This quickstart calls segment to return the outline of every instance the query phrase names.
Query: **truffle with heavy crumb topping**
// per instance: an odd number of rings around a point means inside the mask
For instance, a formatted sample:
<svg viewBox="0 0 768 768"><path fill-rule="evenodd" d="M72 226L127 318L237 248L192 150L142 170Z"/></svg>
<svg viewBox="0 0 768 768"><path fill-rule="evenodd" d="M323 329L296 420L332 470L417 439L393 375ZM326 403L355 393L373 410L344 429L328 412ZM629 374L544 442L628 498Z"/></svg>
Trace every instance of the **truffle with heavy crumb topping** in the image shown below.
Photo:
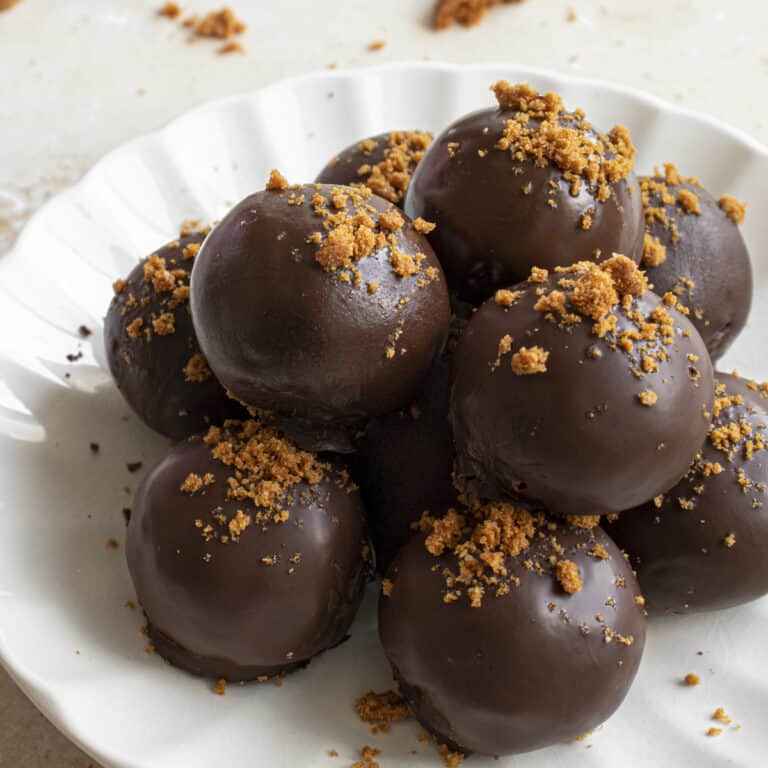
<svg viewBox="0 0 768 768"><path fill-rule="evenodd" d="M768 386L731 374L717 373L712 425L691 467L679 482L657 498L641 507L624 512L606 529L628 553L637 572L650 610L661 613L690 613L725 608L741 604L768 594Z"/></svg>
<svg viewBox="0 0 768 768"><path fill-rule="evenodd" d="M679 303L701 335L713 359L721 357L745 325L752 299L752 273L748 252L738 226L744 219L746 206L733 196L724 195L718 200L694 177L683 177L675 165L667 163L652 176L640 178L639 182L645 214L645 236L642 262L655 291L661 295L669 291L677 295Z"/></svg>
<svg viewBox="0 0 768 768"><path fill-rule="evenodd" d="M242 407L230 399L211 371L197 341L189 309L189 281L195 257L208 231L204 229L187 234L161 248L134 268L126 278L115 281L113 298L105 319L105 350L111 373L126 401L148 426L173 439L181 439L204 429L213 421L243 413Z"/></svg>
<svg viewBox="0 0 768 768"><path fill-rule="evenodd" d="M474 315L455 352L450 414L457 453L457 471L469 498L494 499L507 498L542 504L553 513L563 515L594 515L618 512L648 500L670 487L691 463L706 433L713 400L712 369L703 342L688 320L669 304L648 290L645 276L630 259L615 255L599 264L583 262L553 270L544 279L538 269L529 281L513 287L520 297L509 308L489 299Z"/></svg>
<svg viewBox="0 0 768 768"><path fill-rule="evenodd" d="M529 85L500 82L493 87L499 107L475 112L453 123L434 141L414 173L405 202L405 210L412 218L421 217L439 223L429 238L441 260L450 286L464 300L481 302L495 291L525 279L533 266L550 269L577 261L598 261L617 251L639 262L642 248L642 207L633 168L635 150L626 127L616 126L605 134L592 127L581 110L567 111L559 95L552 93L540 94Z"/></svg>
<svg viewBox="0 0 768 768"><path fill-rule="evenodd" d="M645 622L638 584L622 553L599 527L580 528L504 503L453 509L441 517L424 516L421 533L404 546L387 573L392 585L389 596L379 598L380 636L401 692L415 717L442 743L461 753L476 752L494 756L524 752L571 739L603 722L620 705L636 673L644 648ZM603 559L591 555L596 549L605 553Z"/></svg>
<svg viewBox="0 0 768 768"><path fill-rule="evenodd" d="M294 187L274 173L267 191L251 195L236 206L210 234L196 260L191 287L192 314L200 343L212 370L232 394L246 404L315 425L323 435L322 445L315 444L305 429L303 447L337 450L349 449L348 433L371 415L395 410L412 402L446 337L450 318L448 295L440 265L427 240L398 208L363 188L313 184Z"/></svg>
<svg viewBox="0 0 768 768"><path fill-rule="evenodd" d="M276 429L252 420L227 422L175 447L146 479L138 491L128 529L127 558L137 595L146 615L149 635L158 653L177 666L199 675L231 681L262 679L301 667L317 654L342 642L357 609L371 569L370 549L365 532L360 498L344 467L298 449Z"/></svg>
<svg viewBox="0 0 768 768"><path fill-rule="evenodd" d="M365 185L375 194L397 205L402 205L412 175L432 141L432 133L420 131L393 131L374 136L352 144L332 159L318 175L317 182L338 185Z"/></svg>

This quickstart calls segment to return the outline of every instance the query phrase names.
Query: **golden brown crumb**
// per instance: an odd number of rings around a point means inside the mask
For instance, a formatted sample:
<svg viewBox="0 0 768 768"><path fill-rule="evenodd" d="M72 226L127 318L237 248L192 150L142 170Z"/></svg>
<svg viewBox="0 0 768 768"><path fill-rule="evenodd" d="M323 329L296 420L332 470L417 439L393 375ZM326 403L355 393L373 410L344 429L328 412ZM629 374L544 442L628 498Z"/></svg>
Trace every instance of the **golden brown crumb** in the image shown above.
<svg viewBox="0 0 768 768"><path fill-rule="evenodd" d="M567 560L561 560L557 562L556 571L556 577L562 589L569 594L575 594L582 590L583 583L578 566L573 561Z"/></svg>
<svg viewBox="0 0 768 768"><path fill-rule="evenodd" d="M106 547L109 549L118 549L119 547L119 543L113 538L109 538L106 542Z"/></svg>
<svg viewBox="0 0 768 768"><path fill-rule="evenodd" d="M656 393L650 390L645 390L640 393L637 396L641 404L647 407L651 407L655 405L658 401L658 397Z"/></svg>
<svg viewBox="0 0 768 768"><path fill-rule="evenodd" d="M600 515L568 515L567 519L570 524L577 528L590 529L596 528L600 523Z"/></svg>
<svg viewBox="0 0 768 768"><path fill-rule="evenodd" d="M422 234L427 234L431 233L435 229L437 225L422 218L418 216L412 223L413 229Z"/></svg>
<svg viewBox="0 0 768 768"><path fill-rule="evenodd" d="M371 52L376 52L381 50L386 47L386 41L381 39L377 39L368 44L367 49Z"/></svg>
<svg viewBox="0 0 768 768"><path fill-rule="evenodd" d="M649 267L656 267L662 264L666 259L666 246L661 243L659 238L651 235L647 231L644 236L642 259L643 265Z"/></svg>
<svg viewBox="0 0 768 768"><path fill-rule="evenodd" d="M221 678L216 681L213 687L213 692L217 695L221 696L225 695L226 691L227 683L225 679Z"/></svg>
<svg viewBox="0 0 768 768"><path fill-rule="evenodd" d="M135 319L130 323L126 327L126 332L128 336L135 339L140 335L140 331L144 324L143 319L139 317Z"/></svg>
<svg viewBox="0 0 768 768"><path fill-rule="evenodd" d="M513 291L506 289L502 289L497 291L494 298L496 304L505 307L510 307L519 299L522 294L520 291Z"/></svg>
<svg viewBox="0 0 768 768"><path fill-rule="evenodd" d="M203 478L198 473L191 472L187 476L180 487L181 492L193 494L201 490L204 486Z"/></svg>
<svg viewBox="0 0 768 768"><path fill-rule="evenodd" d="M389 579L385 578L382 582L382 595L385 597L390 597L392 593L393 589L393 582Z"/></svg>
<svg viewBox="0 0 768 768"><path fill-rule="evenodd" d="M339 756L339 754L337 750L332 748L328 750L328 753L329 757L335 758Z"/></svg>
<svg viewBox="0 0 768 768"><path fill-rule="evenodd" d="M373 732L385 732L389 731L393 722L398 722L409 718L409 712L406 704L402 697L395 691L389 690L381 693L369 691L357 700L355 706L358 717L361 721L374 725Z"/></svg>
<svg viewBox="0 0 768 768"><path fill-rule="evenodd" d="M458 752L454 752L449 749L447 745L442 744L437 747L438 754L446 768L459 768L465 757L464 753Z"/></svg>
<svg viewBox="0 0 768 768"><path fill-rule="evenodd" d="M352 768L379 768L379 763L374 758L381 754L380 750L365 745L361 750L361 754L362 760L358 761L353 764Z"/></svg>
<svg viewBox="0 0 768 768"><path fill-rule="evenodd" d="M434 25L437 30L444 29L456 24L466 27L471 27L481 22L489 8L505 3L509 4L522 2L522 0L438 0L434 11Z"/></svg>
<svg viewBox="0 0 768 768"><path fill-rule="evenodd" d="M734 196L726 194L720 197L718 201L718 205L735 224L743 224L746 215L747 204L740 201Z"/></svg>
<svg viewBox="0 0 768 768"><path fill-rule="evenodd" d="M712 715L712 719L729 726L732 722L732 718L726 714L725 710L721 707L718 707Z"/></svg>
<svg viewBox="0 0 768 768"><path fill-rule="evenodd" d="M372 281L367 284L367 292L372 295L376 293L378 289L378 282L376 281Z"/></svg>
<svg viewBox="0 0 768 768"><path fill-rule="evenodd" d="M678 201L683 210L687 213L698 215L701 213L701 208L698 196L693 192L685 188L678 190Z"/></svg>
<svg viewBox="0 0 768 768"><path fill-rule="evenodd" d="M166 2L158 11L158 15L174 20L180 16L182 11L181 7L176 2Z"/></svg>
<svg viewBox="0 0 768 768"><path fill-rule="evenodd" d="M285 177L276 169L272 169L266 187L265 186L266 191L282 191L288 188L289 184Z"/></svg>
<svg viewBox="0 0 768 768"><path fill-rule="evenodd" d="M682 681L688 686L696 686L700 685L701 681L700 677L694 673L687 673Z"/></svg>
<svg viewBox="0 0 768 768"><path fill-rule="evenodd" d="M529 375L543 373L547 371L546 363L549 357L549 352L538 346L529 347L522 347L512 355L511 362L512 371L517 375Z"/></svg>
<svg viewBox="0 0 768 768"><path fill-rule="evenodd" d="M169 312L165 312L152 320L152 326L155 333L159 335L169 335L175 333L175 328L174 315Z"/></svg>
<svg viewBox="0 0 768 768"><path fill-rule="evenodd" d="M0 12L9 10L22 0L0 0Z"/></svg>
<svg viewBox="0 0 768 768"><path fill-rule="evenodd" d="M127 285L127 281L124 279L117 279L113 284L113 290L116 295L121 294L125 289Z"/></svg>
<svg viewBox="0 0 768 768"><path fill-rule="evenodd" d="M225 55L233 53L239 53L244 54L246 51L245 47L238 41L230 41L226 43L219 48L217 52L220 55Z"/></svg>
<svg viewBox="0 0 768 768"><path fill-rule="evenodd" d="M201 383L209 379L212 375L206 359L202 353L195 353L187 362L183 370L185 377L185 381L193 383Z"/></svg>
<svg viewBox="0 0 768 768"><path fill-rule="evenodd" d="M247 29L247 25L236 17L233 11L230 8L226 7L218 11L210 12L194 25L194 31L196 36L220 39L228 39L235 35L241 34Z"/></svg>
<svg viewBox="0 0 768 768"><path fill-rule="evenodd" d="M713 737L718 736L722 734L722 729L717 727L711 726L707 731L707 736Z"/></svg>
<svg viewBox="0 0 768 768"><path fill-rule="evenodd" d="M731 548L735 547L736 541L736 537L734 533L729 533L723 540L726 547Z"/></svg>
<svg viewBox="0 0 768 768"><path fill-rule="evenodd" d="M537 267L533 267L529 276L528 281L532 283L541 283L545 282L548 278L549 274L548 270Z"/></svg>

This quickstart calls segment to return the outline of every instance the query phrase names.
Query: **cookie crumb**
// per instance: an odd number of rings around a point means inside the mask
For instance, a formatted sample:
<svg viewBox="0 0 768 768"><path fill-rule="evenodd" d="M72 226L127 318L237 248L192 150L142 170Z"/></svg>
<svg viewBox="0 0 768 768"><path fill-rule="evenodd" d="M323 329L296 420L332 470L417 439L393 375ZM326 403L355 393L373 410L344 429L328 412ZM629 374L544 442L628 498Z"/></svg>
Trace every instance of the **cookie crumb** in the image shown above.
<svg viewBox="0 0 768 768"><path fill-rule="evenodd" d="M381 589L383 597L390 597L392 593L393 589L393 582L389 579L385 578L382 582L382 589Z"/></svg>
<svg viewBox="0 0 768 768"><path fill-rule="evenodd" d="M730 533L722 540L727 548L733 548L736 543L736 537L734 533Z"/></svg>
<svg viewBox="0 0 768 768"><path fill-rule="evenodd" d="M517 375L530 375L544 373L547 371L546 363L549 357L549 352L538 346L534 346L529 348L523 347L512 355L511 362L512 371Z"/></svg>
<svg viewBox="0 0 768 768"><path fill-rule="evenodd" d="M113 538L109 538L106 542L105 546L109 549L115 550L119 548L119 543Z"/></svg>
<svg viewBox="0 0 768 768"><path fill-rule="evenodd" d="M641 404L647 407L651 407L655 405L658 401L658 397L656 393L650 390L645 390L636 395Z"/></svg>
<svg viewBox="0 0 768 768"><path fill-rule="evenodd" d="M458 24L465 27L475 26L481 22L490 8L503 4L519 4L523 0L438 0L434 13L434 26L438 31Z"/></svg>
<svg viewBox="0 0 768 768"><path fill-rule="evenodd" d="M684 684L691 687L700 685L701 681L700 677L694 673L687 673L683 679Z"/></svg>
<svg viewBox="0 0 768 768"><path fill-rule="evenodd" d="M713 737L718 736L722 734L722 728L712 726L707 729L706 736Z"/></svg>
<svg viewBox="0 0 768 768"><path fill-rule="evenodd" d="M272 169L267 183L265 189L267 191L282 191L288 188L289 184L286 178L276 169Z"/></svg>
<svg viewBox="0 0 768 768"><path fill-rule="evenodd" d="M562 589L569 594L575 594L582 590L583 584L581 576L577 564L569 560L561 560L557 562L556 571L556 578Z"/></svg>
<svg viewBox="0 0 768 768"><path fill-rule="evenodd" d="M376 52L381 50L386 47L386 40L378 39L373 41L368 44L367 49L370 52Z"/></svg>
<svg viewBox="0 0 768 768"><path fill-rule="evenodd" d="M734 196L726 194L720 197L718 201L718 205L725 213L732 222L738 225L744 222L747 208L747 204L740 201Z"/></svg>
<svg viewBox="0 0 768 768"><path fill-rule="evenodd" d="M213 687L213 692L217 695L224 696L226 692L227 684L226 679L221 678L216 681Z"/></svg>
<svg viewBox="0 0 768 768"><path fill-rule="evenodd" d="M391 723L407 720L410 716L406 703L396 691L389 690L381 693L369 691L358 699L355 704L355 709L360 720L373 726L372 733L387 732L391 729Z"/></svg>
<svg viewBox="0 0 768 768"><path fill-rule="evenodd" d="M168 18L172 20L177 19L181 15L182 11L181 7L176 2L166 2L157 12L159 16Z"/></svg>

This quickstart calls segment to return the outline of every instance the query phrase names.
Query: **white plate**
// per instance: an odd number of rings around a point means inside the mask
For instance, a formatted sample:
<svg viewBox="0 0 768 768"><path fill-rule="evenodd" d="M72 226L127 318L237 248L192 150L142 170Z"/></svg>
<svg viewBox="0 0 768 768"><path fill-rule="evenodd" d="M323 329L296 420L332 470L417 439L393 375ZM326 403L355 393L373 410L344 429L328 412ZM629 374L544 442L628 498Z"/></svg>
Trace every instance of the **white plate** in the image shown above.
<svg viewBox="0 0 768 768"><path fill-rule="evenodd" d="M571 106L582 106L597 125L627 124L638 147L640 171L671 159L719 193L729 192L752 203L744 230L755 262L756 298L750 323L723 365L768 378L768 365L761 359L768 347L768 216L761 208L768 171L768 151L742 133L627 88L508 65L463 68L433 64L408 64L349 72L322 72L196 109L161 132L127 144L103 159L82 182L45 206L28 225L14 250L0 261L0 661L47 717L104 765L125 768L185 768L214 765L283 768L350 765L364 743L382 748L382 768L437 765L432 748L417 741L418 725L404 722L387 735L373 736L353 713L354 698L369 689L386 690L391 682L375 629L375 592L372 588L349 642L285 681L283 686L230 687L225 697L213 696L208 684L179 672L144 652L140 613L124 606L134 596L122 553L124 526L121 512L142 474L128 474L126 462L142 460L146 469L167 450L166 442L136 421L116 391L103 367L101 320L111 295L111 281L127 272L137 259L174 236L183 218L212 220L248 193L261 188L274 165L293 181L311 180L331 155L356 139L391 128L439 129L464 112L492 103L487 86L497 79L530 80L538 89L557 89ZM506 761L473 759L471 765L525 768L636 766L760 766L768 749L768 600L710 616L652 622L647 651L637 682L620 711L592 738ZM722 705L744 728L706 738L712 711ZM81 345L76 330L83 323L96 331L82 346L83 358L73 365L65 359ZM702 675L700 688L684 688L678 680L690 670ZM118 552L104 547L111 536L122 543ZM100 443L100 453L91 454L90 442Z"/></svg>

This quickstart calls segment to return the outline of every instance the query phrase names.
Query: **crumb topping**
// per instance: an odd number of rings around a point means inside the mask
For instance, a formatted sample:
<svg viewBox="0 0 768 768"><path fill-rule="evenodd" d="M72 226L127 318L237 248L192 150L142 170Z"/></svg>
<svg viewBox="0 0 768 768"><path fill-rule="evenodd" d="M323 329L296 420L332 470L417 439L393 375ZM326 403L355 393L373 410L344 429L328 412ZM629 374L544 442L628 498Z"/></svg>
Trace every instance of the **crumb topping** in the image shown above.
<svg viewBox="0 0 768 768"><path fill-rule="evenodd" d="M223 467L218 477L211 473L190 472L180 487L181 492L192 494L199 493L215 482L225 482L227 499L243 505L229 518L220 507L212 511L210 520L196 519L194 524L205 541L236 542L251 525L262 531L271 525L286 524L291 518L290 508L297 503L307 506L313 501L324 503L328 499L317 486L325 479L350 492L355 489L344 472L332 472L331 466L310 453L299 449L275 428L253 419L246 421L226 421L223 427L211 426L203 439L209 449L211 458ZM294 566L301 564L301 552L283 556ZM263 565L274 566L283 555L262 559Z"/></svg>
<svg viewBox="0 0 768 768"><path fill-rule="evenodd" d="M726 194L721 196L718 201L719 206L733 223L738 225L744 222L747 208L747 204L740 201L734 196Z"/></svg>
<svg viewBox="0 0 768 768"><path fill-rule="evenodd" d="M186 382L201 383L209 379L213 375L207 363L205 356L201 353L195 353L187 362L183 370Z"/></svg>
<svg viewBox="0 0 768 768"><path fill-rule="evenodd" d="M386 146L383 150L383 158L377 163L364 163L357 168L357 174L362 184L375 194L395 204L400 204L404 200L412 175L432 142L433 136L430 132L416 131L395 131L388 134ZM377 141L368 138L358 146L365 156L372 154L379 146ZM421 224L414 223L414 228L425 234L433 230L435 225L418 219Z"/></svg>
<svg viewBox="0 0 768 768"><path fill-rule="evenodd" d="M615 126L606 134L596 133L582 111L567 112L559 95L552 93L540 94L527 83L511 84L506 81L498 81L492 88L501 109L515 112L514 116L505 121L503 133L495 145L496 149L508 152L517 164L530 159L539 167L551 165L559 168L572 196L578 196L585 185L598 202L606 202L612 195L611 185L626 179L632 171L636 152L627 129L622 126ZM592 214L588 211L580 224L584 230L591 228Z"/></svg>
<svg viewBox="0 0 768 768"><path fill-rule="evenodd" d="M531 347L522 347L512 355L511 362L512 371L517 375L529 375L542 373L546 373L547 369L546 364L549 357L549 352L538 346Z"/></svg>
<svg viewBox="0 0 768 768"><path fill-rule="evenodd" d="M582 590L583 584L578 566L573 561L567 560L559 560L556 566L556 578L562 589L569 594L575 594Z"/></svg>
<svg viewBox="0 0 768 768"><path fill-rule="evenodd" d="M236 35L241 34L247 30L247 25L237 17L233 11L228 6L218 11L214 11L207 14L201 19L194 24L194 32L196 36L226 40Z"/></svg>
<svg viewBox="0 0 768 768"><path fill-rule="evenodd" d="M686 686L697 686L701 684L701 680L698 674L692 673L687 673L683 680Z"/></svg>
<svg viewBox="0 0 768 768"><path fill-rule="evenodd" d="M314 259L326 272L333 273L341 282L356 287L362 283L358 262L382 252L386 254L393 273L400 279L416 278L416 288L422 288L439 277L438 269L424 264L428 257L423 252L409 253L401 249L404 232L413 226L394 205L381 212L369 201L373 194L367 186L346 187L334 186L328 191L316 184L311 201L313 213L319 220L320 229L309 236L308 242L317 246ZM290 187L284 177L273 170L268 187L282 194L289 194L287 201L289 205L300 187ZM376 293L379 284L369 283L365 288L370 295ZM392 345L386 355L392 360L396 351ZM421 220L419 227L423 229L429 223Z"/></svg>

